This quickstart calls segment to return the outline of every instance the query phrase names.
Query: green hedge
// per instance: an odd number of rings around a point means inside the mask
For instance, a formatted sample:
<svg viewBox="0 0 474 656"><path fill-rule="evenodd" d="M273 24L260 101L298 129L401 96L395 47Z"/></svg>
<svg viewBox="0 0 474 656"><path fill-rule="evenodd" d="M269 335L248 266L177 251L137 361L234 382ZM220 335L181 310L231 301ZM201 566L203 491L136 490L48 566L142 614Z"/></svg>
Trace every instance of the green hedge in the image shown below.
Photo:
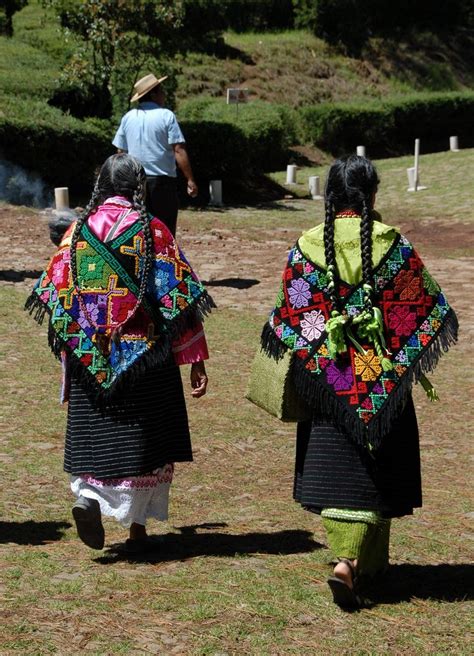
<svg viewBox="0 0 474 656"><path fill-rule="evenodd" d="M39 175L50 186L67 186L75 193L87 193L91 188L96 170L115 149L111 143L116 127L115 123L93 119L82 121L65 114L41 101L18 99L4 96L0 98L0 157ZM250 157L252 150L247 134L234 124L213 120L191 120L179 120L188 144L194 172L199 180L238 178L244 177L248 168L258 164L255 157ZM264 142L260 147L260 151L265 148Z"/></svg>
<svg viewBox="0 0 474 656"><path fill-rule="evenodd" d="M30 171L38 173L45 182L54 186L67 186L78 192L90 189L96 167L114 150L106 136L107 124L96 121L84 122L64 114L58 110L49 106L44 102L2 96L0 100L0 153L1 157Z"/></svg>
<svg viewBox="0 0 474 656"><path fill-rule="evenodd" d="M296 142L296 128L297 116L296 111L286 106L272 104L256 101L246 104L237 105L227 105L222 102L207 98L185 102L180 108L179 113L180 120L209 121L218 125L229 124L234 127L234 134L240 133L247 141L245 164L257 171L265 172L278 170L286 166L288 159L288 148ZM229 141L225 145L229 157L232 157L233 142Z"/></svg>
<svg viewBox="0 0 474 656"><path fill-rule="evenodd" d="M354 151L357 145L362 144L367 146L369 156L386 156L407 154L412 151L414 138L421 138L424 152L433 152L446 149L449 135L458 135L463 148L474 146L473 120L474 114L474 92L454 93L418 94L385 101L375 101L364 103L345 103L323 104L298 110L301 120L299 136L302 141L311 143L336 155Z"/></svg>
<svg viewBox="0 0 474 656"><path fill-rule="evenodd" d="M286 107L257 102L241 105L237 108L208 98L189 102L182 107L178 117L186 138L195 175L201 183L211 179L244 179L250 169L255 174L283 169L288 162L288 148L299 141L313 144L336 155L354 151L357 145L364 144L370 157L405 154L412 151L414 138L421 137L423 153L447 149L448 137L454 134L459 136L462 147L474 146L473 120L474 112L474 93L419 94L388 101L359 104L324 104L293 111ZM111 140L117 126L109 121L76 119L38 100L0 96L0 157L40 175L43 180L52 186L68 186L75 193L89 193L96 169L114 149ZM297 136L295 126L300 129Z"/></svg>

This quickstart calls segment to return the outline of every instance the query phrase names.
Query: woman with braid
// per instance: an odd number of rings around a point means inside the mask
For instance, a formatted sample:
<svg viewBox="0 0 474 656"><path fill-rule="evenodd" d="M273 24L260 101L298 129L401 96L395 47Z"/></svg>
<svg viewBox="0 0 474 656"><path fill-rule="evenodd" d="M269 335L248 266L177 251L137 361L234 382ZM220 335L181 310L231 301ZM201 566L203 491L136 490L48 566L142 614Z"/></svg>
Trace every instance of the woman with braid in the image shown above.
<svg viewBox="0 0 474 656"><path fill-rule="evenodd" d="M49 343L54 353L62 359L65 371L64 399L69 400L65 450L64 469L70 474L71 488L77 499L72 510L79 537L91 548L100 549L105 545L101 515L115 517L130 532L123 548L129 552L141 552L153 548L154 544L145 527L148 517L166 521L168 514L168 497L175 462L192 460L191 444L179 365L191 364L191 395L197 399L206 393L207 381L204 361L208 356L201 320L213 303L165 225L145 211L145 173L139 161L124 153L110 156L101 168L90 202L76 223L71 226L27 302L27 307L40 323L46 312L49 316Z"/></svg>
<svg viewBox="0 0 474 656"><path fill-rule="evenodd" d="M410 243L394 228L384 224L373 208L379 180L373 164L364 157L350 156L337 161L330 167L325 190L325 222L304 233L290 252L276 304L262 333L262 345L267 354L277 359L291 350L290 380L306 407L297 428L294 498L306 509L321 515L336 563L328 582L335 602L345 609L360 606L360 580L385 573L388 566L390 519L410 514L422 504L418 431L411 391L413 382L420 382L432 400L438 398L425 375L434 368L440 356L457 338L457 317Z"/></svg>

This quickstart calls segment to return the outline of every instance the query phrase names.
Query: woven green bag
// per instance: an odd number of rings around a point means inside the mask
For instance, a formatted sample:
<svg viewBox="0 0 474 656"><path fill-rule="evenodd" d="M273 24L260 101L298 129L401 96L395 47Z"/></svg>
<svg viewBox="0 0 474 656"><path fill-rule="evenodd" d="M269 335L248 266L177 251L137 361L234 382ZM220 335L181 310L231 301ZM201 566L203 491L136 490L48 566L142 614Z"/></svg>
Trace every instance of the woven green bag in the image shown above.
<svg viewBox="0 0 474 656"><path fill-rule="evenodd" d="M260 348L259 348L253 361L247 391L245 397L259 407L284 422L298 422L311 418L311 411L296 391L290 371L293 352L287 351L282 358L277 361Z"/></svg>

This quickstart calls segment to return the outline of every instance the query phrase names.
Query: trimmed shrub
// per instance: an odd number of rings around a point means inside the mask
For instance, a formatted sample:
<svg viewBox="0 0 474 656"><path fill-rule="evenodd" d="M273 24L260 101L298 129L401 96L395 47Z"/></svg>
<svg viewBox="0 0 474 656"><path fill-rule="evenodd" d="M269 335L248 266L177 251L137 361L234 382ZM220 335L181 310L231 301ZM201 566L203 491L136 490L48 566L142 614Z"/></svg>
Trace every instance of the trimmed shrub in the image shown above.
<svg viewBox="0 0 474 656"><path fill-rule="evenodd" d="M295 127L296 123L296 112L287 106L270 104L262 102L254 102L237 106L233 105L226 105L221 101L205 98L186 102L180 109L179 116L185 119L197 121L211 121L218 124L230 124L247 139L247 164L257 171L265 172L278 170L286 165L288 158L288 147L295 143L296 137ZM230 153L234 145L230 141L227 145Z"/></svg>
<svg viewBox="0 0 474 656"><path fill-rule="evenodd" d="M192 121L193 120L179 122L185 136L187 148L195 176L201 180L237 178L241 178L246 174L246 170L249 165L249 155L248 140L241 130L231 124L208 120Z"/></svg>
<svg viewBox="0 0 474 656"><path fill-rule="evenodd" d="M13 37L13 24L12 20L15 13L19 11L27 4L27 0L2 0L0 3L0 33L4 34L8 37Z"/></svg>
<svg viewBox="0 0 474 656"><path fill-rule="evenodd" d="M474 110L474 92L456 93L418 94L380 102L322 104L318 106L303 108L299 111L302 121L300 128L300 137L303 141L310 142L337 155L353 151L359 143L367 146L371 156L401 155L412 151L414 138L422 139L424 152L432 152L446 149L448 137L453 134L458 135L464 147L474 146L474 137L472 129Z"/></svg>
<svg viewBox="0 0 474 656"><path fill-rule="evenodd" d="M105 121L102 126L99 121L89 123L75 119L42 102L4 97L0 99L0 131L1 157L30 171L38 173L44 181L53 186L67 186L77 192L89 190L94 177L95 170L114 150L110 142L110 133L107 129L109 125Z"/></svg>
<svg viewBox="0 0 474 656"><path fill-rule="evenodd" d="M117 124L97 119L78 120L40 101L26 100L0 96L0 157L38 175L50 186L67 186L75 193L87 193L91 190L96 170L115 149L111 143ZM218 121L189 120L180 122L185 135L195 175L201 180L235 178L242 178L251 164L249 156L250 151L248 138L241 129L231 124Z"/></svg>

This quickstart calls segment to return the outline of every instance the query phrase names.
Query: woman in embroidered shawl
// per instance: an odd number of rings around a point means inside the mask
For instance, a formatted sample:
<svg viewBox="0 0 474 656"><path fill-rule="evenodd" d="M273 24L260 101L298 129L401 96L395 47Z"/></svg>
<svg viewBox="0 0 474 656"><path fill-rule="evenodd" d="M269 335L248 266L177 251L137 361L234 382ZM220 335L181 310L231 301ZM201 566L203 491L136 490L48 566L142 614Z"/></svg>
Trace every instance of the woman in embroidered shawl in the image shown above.
<svg viewBox="0 0 474 656"><path fill-rule="evenodd" d="M303 507L321 515L331 549L337 560L329 583L335 602L344 608L355 608L362 602L357 591L361 577L382 574L388 568L390 519L410 514L422 504L418 429L411 393L412 382L420 382L433 400L437 397L424 373L433 370L441 353L457 339L457 318L410 243L394 228L383 223L373 208L379 180L373 164L364 157L352 156L334 162L329 172L325 192L325 222L303 234L289 255L277 303L262 333L262 347L276 359L289 349L293 352L290 371L297 391L306 402L310 419L298 423L294 497Z"/></svg>
<svg viewBox="0 0 474 656"><path fill-rule="evenodd" d="M114 517L130 530L124 549L130 552L139 552L153 548L152 536L148 536L145 527L148 517L166 521L168 514L168 497L175 462L193 460L179 365L191 364L192 397L205 395L207 380L204 362L209 356L201 321L212 302L167 228L158 218L149 216L145 209L145 173L139 161L124 153L107 158L101 169L89 204L76 223L70 228L26 303L39 322L46 311L49 315L49 342L55 354L62 359L65 371L63 400L69 400L64 467L70 475L71 489L78 498L72 509L79 537L90 547L100 550L105 545L101 514Z"/></svg>

